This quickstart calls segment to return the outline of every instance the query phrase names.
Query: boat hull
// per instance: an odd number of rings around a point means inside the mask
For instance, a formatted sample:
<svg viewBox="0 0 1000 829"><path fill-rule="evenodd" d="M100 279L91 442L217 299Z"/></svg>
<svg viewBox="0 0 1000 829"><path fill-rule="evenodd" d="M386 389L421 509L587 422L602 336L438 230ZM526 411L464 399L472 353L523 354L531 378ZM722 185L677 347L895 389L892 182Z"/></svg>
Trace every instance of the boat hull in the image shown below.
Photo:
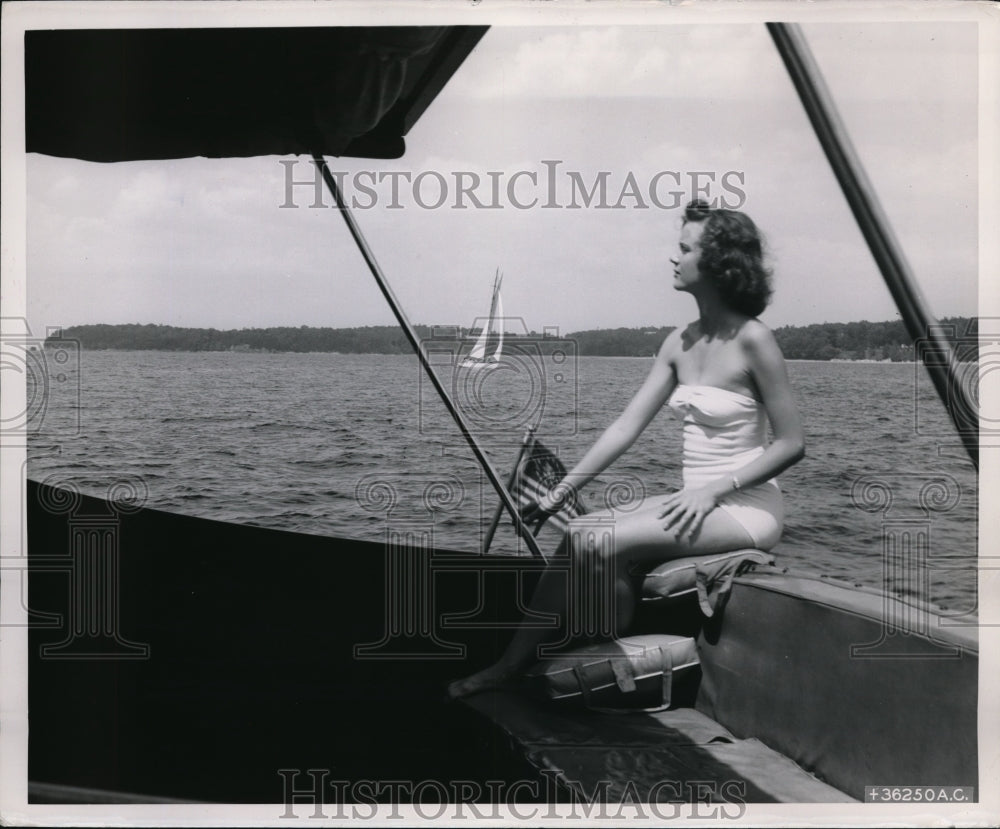
<svg viewBox="0 0 1000 829"><path fill-rule="evenodd" d="M518 780L538 772L497 724L463 705L444 702L446 683L494 660L507 642L541 569L538 560L424 548L412 527L379 543L299 534L188 517L147 509L125 511L105 500L83 497L71 503L50 488L29 481L26 507L30 576L25 603L29 611L29 779L40 784L166 798L223 802L281 802L286 781L281 770L328 769L330 780ZM921 658L854 665L844 649L870 640L877 623L876 604L853 605L838 590L775 574L739 577L722 620L703 626L694 603L642 615L640 625L698 635L704 674L695 707L738 736L760 739L841 791L858 798L862 786L893 783L975 785L976 657L972 641L965 641L958 659ZM933 753L916 741L931 738L943 728Z"/></svg>
<svg viewBox="0 0 1000 829"><path fill-rule="evenodd" d="M717 622L704 628L698 642L703 672L696 707L741 737L756 737L852 797L864 800L866 787L903 786L977 786L978 648L973 628L954 626L928 608L889 599L872 591L815 578L789 576L770 567L736 578L731 598Z"/></svg>
<svg viewBox="0 0 1000 829"><path fill-rule="evenodd" d="M124 512L102 499L81 497L71 505L52 488L28 481L26 510L29 577L24 602L29 611L29 779L41 783L171 798L226 802L281 802L284 781L278 769L329 769L331 779L505 779L513 773L488 746L492 730L478 724L474 714L444 700L447 683L497 657L511 629L494 629L501 616L511 623L519 617L514 592L518 581L529 591L541 565L529 559L490 557L492 591L480 591L479 556L395 545L309 535L195 518L148 509ZM433 608L421 603L422 594L408 595L402 608L389 598L399 589L397 564L413 554L433 566ZM476 618L449 628L442 619L449 614L475 611L480 592L483 605Z"/></svg>

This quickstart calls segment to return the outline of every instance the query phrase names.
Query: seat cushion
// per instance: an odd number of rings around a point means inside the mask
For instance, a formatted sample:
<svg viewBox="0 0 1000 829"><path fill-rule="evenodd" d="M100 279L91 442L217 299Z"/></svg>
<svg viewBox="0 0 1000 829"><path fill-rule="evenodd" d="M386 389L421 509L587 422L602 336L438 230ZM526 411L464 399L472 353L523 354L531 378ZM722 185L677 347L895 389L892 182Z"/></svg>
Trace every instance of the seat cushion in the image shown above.
<svg viewBox="0 0 1000 829"><path fill-rule="evenodd" d="M719 554L672 559L656 567L645 576L642 583L642 601L654 602L697 593L702 610L706 616L712 616L727 596L734 576L758 565L775 563L772 555L762 551L750 548Z"/></svg>
<svg viewBox="0 0 1000 829"><path fill-rule="evenodd" d="M657 634L627 637L581 647L538 663L526 673L527 686L538 695L551 699L581 704L589 708L620 710L661 710L670 706L674 684L698 668L696 641L688 637Z"/></svg>

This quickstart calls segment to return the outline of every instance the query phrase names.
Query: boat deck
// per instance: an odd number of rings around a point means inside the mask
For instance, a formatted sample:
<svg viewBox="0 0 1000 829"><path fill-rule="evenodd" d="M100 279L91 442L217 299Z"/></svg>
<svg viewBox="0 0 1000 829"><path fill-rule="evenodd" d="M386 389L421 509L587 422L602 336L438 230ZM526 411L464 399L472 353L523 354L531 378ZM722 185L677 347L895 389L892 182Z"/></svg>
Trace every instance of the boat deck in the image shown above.
<svg viewBox="0 0 1000 829"><path fill-rule="evenodd" d="M493 722L506 735L513 749L532 767L555 782L563 800L592 801L596 793L604 803L745 803L780 802L813 803L857 802L853 798L808 773L791 760L756 739L740 739L706 715L691 707L651 713L641 712L614 714L571 709L508 692L493 692L470 697L465 704Z"/></svg>

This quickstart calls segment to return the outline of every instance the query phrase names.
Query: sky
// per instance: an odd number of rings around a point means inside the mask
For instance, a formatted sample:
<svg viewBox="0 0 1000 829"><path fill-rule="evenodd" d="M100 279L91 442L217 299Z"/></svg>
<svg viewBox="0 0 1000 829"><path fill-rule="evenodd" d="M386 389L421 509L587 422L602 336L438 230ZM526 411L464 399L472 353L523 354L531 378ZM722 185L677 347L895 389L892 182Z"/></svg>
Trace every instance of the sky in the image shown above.
<svg viewBox="0 0 1000 829"><path fill-rule="evenodd" d="M692 299L672 289L670 257L675 253L683 204L697 189L747 212L763 230L774 275L775 298L761 318L772 326L898 318L897 313L763 25L700 24L573 27L493 26L407 137L407 154L400 160L330 159L331 169L345 176L347 196L358 198L357 220L412 323L473 326L488 310L493 273L501 268L508 327L568 332L596 328L680 325L696 316ZM98 164L31 154L27 166L27 303L31 330L91 323L153 323L196 327L347 326L395 324L335 210L313 206L312 187L293 187L290 208L285 179L312 176L305 158L202 159ZM977 314L978 141L977 34L973 23L808 23L803 28L864 164L931 308L939 316ZM371 184L366 172L404 174L394 203L388 177L368 196L354 183ZM579 186L589 189L604 176L607 197L586 207ZM468 184L478 174L477 203L457 193L456 175Z"/></svg>

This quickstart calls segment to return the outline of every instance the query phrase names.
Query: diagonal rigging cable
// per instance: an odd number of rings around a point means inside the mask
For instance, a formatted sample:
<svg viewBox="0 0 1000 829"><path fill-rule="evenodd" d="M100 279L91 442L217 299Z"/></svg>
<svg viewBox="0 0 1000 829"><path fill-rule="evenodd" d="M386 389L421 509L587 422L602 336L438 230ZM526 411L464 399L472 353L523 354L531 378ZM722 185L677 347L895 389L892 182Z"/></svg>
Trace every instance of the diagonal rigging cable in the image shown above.
<svg viewBox="0 0 1000 829"><path fill-rule="evenodd" d="M534 556L545 560L531 532L521 518L517 505L467 425L463 416L452 400L431 365L421 342L384 275L343 197L337 184L322 155L314 154L313 159L334 199L361 254L424 369L453 419L500 497L502 503L512 518L518 533L525 540Z"/></svg>
<svg viewBox="0 0 1000 829"><path fill-rule="evenodd" d="M919 290L910 267L861 163L800 27L796 24L768 23L767 27L865 239L939 395L953 422L974 466L978 471L978 421L977 408L969 389L961 383L955 354Z"/></svg>

